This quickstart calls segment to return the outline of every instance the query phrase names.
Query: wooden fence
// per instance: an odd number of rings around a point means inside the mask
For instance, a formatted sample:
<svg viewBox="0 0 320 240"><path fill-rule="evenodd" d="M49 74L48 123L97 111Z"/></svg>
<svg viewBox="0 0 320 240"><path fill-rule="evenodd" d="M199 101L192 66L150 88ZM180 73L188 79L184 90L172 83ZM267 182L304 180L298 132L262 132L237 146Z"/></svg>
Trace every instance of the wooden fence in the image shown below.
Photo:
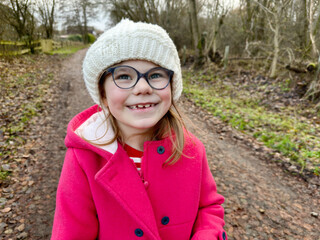
<svg viewBox="0 0 320 240"><path fill-rule="evenodd" d="M20 55L25 54L30 52L30 46L28 46L26 42L18 42L4 41L0 41L0 55ZM36 51L40 51L46 53L48 53L56 49L57 49L68 46L74 45L77 43L70 41L54 41L50 39L44 39L40 40L34 41L32 43L32 48Z"/></svg>

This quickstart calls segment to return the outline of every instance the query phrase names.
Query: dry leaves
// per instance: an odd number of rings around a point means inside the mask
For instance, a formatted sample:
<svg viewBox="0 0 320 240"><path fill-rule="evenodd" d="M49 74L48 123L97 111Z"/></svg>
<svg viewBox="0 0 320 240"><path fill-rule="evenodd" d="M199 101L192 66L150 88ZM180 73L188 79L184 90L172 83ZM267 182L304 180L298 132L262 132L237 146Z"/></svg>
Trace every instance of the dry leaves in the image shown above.
<svg viewBox="0 0 320 240"><path fill-rule="evenodd" d="M53 96L57 90L57 84L52 80L57 71L60 61L57 56L37 55L27 55L18 57L4 58L0 58L0 102L1 106L0 117L0 183L2 191L0 193L0 237L3 239L24 239L28 237L25 224L25 214L24 209L19 200L32 192L32 188L34 181L29 174L33 169L38 159L37 153L42 145L37 141L44 130L42 126L50 111Z"/></svg>

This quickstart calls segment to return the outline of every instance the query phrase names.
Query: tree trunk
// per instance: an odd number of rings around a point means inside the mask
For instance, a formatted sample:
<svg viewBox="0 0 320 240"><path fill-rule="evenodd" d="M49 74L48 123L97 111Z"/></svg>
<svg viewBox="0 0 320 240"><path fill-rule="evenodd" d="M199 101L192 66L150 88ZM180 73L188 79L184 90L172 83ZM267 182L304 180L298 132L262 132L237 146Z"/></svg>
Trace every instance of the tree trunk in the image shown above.
<svg viewBox="0 0 320 240"><path fill-rule="evenodd" d="M192 33L193 35L194 50L197 51L198 48L197 47L199 41L199 37L200 35L198 22L197 17L196 8L196 4L195 0L189 0L189 6L191 22Z"/></svg>
<svg viewBox="0 0 320 240"><path fill-rule="evenodd" d="M48 38L51 39L53 38L53 32L54 18L55 4L56 4L55 0L53 0L52 3L52 5L49 18L49 28L48 33L49 31Z"/></svg>
<svg viewBox="0 0 320 240"><path fill-rule="evenodd" d="M253 9L251 5L252 0L246 0L246 11L247 15L246 22L246 28L247 36L249 36L248 39L250 41L254 40L253 39L252 23L253 13Z"/></svg>
<svg viewBox="0 0 320 240"><path fill-rule="evenodd" d="M256 40L261 41L265 39L265 20L266 18L265 13L264 11L260 11L259 14L258 18L258 22ZM267 0L264 0L262 4L266 7L267 3Z"/></svg>
<svg viewBox="0 0 320 240"><path fill-rule="evenodd" d="M197 16L196 5L196 0L189 0L189 6L191 21L192 31L194 44L194 48L196 53L196 65L195 67L197 68L203 65L203 47L201 41L199 40L200 34Z"/></svg>
<svg viewBox="0 0 320 240"><path fill-rule="evenodd" d="M87 10L86 12L87 8L86 2L87 1L83 2L82 11L83 9L83 19L84 17L83 22L84 22L83 26L84 24L83 28L84 32L83 30L83 40L84 44L87 44L89 42L88 37L87 19Z"/></svg>
<svg viewBox="0 0 320 240"><path fill-rule="evenodd" d="M274 15L275 19L275 25L273 43L274 47L273 54L273 58L270 70L270 77L273 78L276 76L277 68L277 64L279 56L279 48L280 30L280 21L279 19L281 11L281 6L278 6L278 9L276 14Z"/></svg>
<svg viewBox="0 0 320 240"><path fill-rule="evenodd" d="M307 0L300 0L301 4L301 8L300 25L301 23L300 32L300 45L301 49L305 52L307 50L308 40L308 24L307 7Z"/></svg>
<svg viewBox="0 0 320 240"><path fill-rule="evenodd" d="M319 51L316 45L316 41L315 38L317 31L317 26L320 21L320 5L319 3L318 12L318 21L316 22L316 26L313 25L315 25L313 19L315 11L314 8L315 8L314 4L314 0L310 0L310 4L309 13L310 11L309 20L309 34L311 46L311 54L313 58L314 58L318 57L319 53Z"/></svg>

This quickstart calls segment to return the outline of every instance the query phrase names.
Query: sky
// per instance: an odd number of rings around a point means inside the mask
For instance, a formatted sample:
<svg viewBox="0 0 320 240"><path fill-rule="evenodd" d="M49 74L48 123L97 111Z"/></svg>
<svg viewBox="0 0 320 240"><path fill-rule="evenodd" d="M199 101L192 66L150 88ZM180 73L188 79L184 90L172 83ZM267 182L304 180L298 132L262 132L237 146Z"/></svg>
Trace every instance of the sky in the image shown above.
<svg viewBox="0 0 320 240"><path fill-rule="evenodd" d="M107 29L108 26L107 25L108 18L106 17L105 19L101 18L93 20L90 20L88 25L90 26L94 26L95 28L95 29L103 31Z"/></svg>
<svg viewBox="0 0 320 240"><path fill-rule="evenodd" d="M97 29L103 31L109 28L108 21L108 17L104 16L100 15L102 16L99 16L95 19L94 20L90 20L88 25L90 26L94 26ZM235 7L239 6L240 2L240 0L221 0L226 6Z"/></svg>

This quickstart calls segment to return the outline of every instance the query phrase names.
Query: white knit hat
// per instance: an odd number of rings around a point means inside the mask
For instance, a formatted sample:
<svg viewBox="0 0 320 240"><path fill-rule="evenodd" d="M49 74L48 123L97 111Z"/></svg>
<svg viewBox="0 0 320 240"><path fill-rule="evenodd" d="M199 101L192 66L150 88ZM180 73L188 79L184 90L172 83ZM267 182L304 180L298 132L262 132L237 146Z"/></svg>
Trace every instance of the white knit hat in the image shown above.
<svg viewBox="0 0 320 240"><path fill-rule="evenodd" d="M177 50L172 40L164 29L157 25L139 22L136 23L128 19L124 19L112 28L103 33L91 46L87 52L83 64L83 75L86 86L91 96L95 103L99 104L99 97L98 82L101 75L108 67L126 60L138 59L143 60L147 60L170 70L174 71L172 83L172 94L174 102L178 100L182 91L182 79L180 62Z"/></svg>

